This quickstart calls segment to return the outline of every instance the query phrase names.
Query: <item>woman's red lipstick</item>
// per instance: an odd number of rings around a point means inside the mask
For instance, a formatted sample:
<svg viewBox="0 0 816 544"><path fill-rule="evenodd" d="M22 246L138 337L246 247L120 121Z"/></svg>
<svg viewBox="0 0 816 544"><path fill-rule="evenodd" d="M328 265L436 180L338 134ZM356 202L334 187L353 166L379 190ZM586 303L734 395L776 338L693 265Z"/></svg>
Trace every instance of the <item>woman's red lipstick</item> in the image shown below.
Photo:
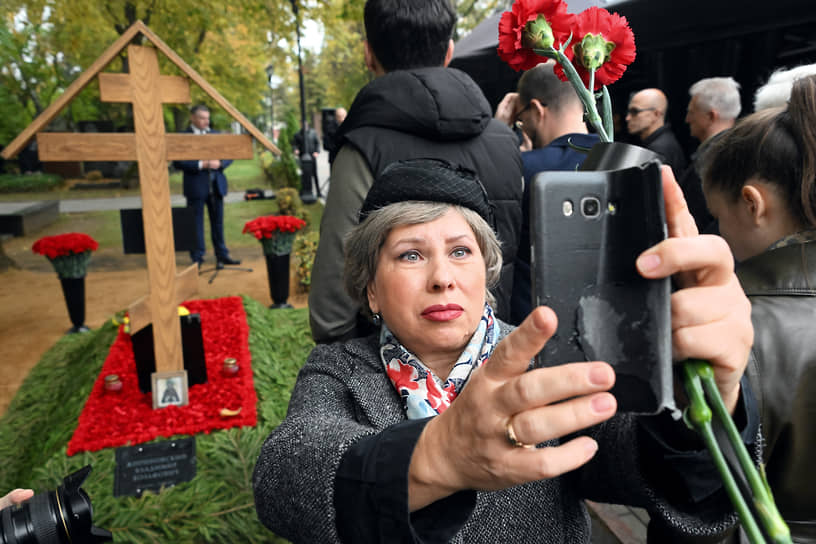
<svg viewBox="0 0 816 544"><path fill-rule="evenodd" d="M454 304L448 304L446 305L432 305L423 310L421 315L425 318L432 321L440 321L438 322L449 321L458 318L464 311L460 305Z"/></svg>

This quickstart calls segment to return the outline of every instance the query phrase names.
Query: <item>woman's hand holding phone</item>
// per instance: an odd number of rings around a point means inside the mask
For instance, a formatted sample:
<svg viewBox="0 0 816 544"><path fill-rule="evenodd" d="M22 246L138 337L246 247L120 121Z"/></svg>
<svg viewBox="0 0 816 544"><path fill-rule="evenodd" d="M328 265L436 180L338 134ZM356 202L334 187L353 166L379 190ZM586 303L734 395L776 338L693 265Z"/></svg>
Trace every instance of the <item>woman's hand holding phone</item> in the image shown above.
<svg viewBox="0 0 816 544"><path fill-rule="evenodd" d="M680 288L671 296L673 359L678 362L693 357L711 362L719 389L728 410L732 414L739 398L741 377L744 373L753 339L750 303L744 293L734 272L733 257L725 241L721 237L710 235L699 235L682 193L670 168L663 165L661 172L669 238L641 254L637 261L637 269L645 278L658 278L674 275Z"/></svg>

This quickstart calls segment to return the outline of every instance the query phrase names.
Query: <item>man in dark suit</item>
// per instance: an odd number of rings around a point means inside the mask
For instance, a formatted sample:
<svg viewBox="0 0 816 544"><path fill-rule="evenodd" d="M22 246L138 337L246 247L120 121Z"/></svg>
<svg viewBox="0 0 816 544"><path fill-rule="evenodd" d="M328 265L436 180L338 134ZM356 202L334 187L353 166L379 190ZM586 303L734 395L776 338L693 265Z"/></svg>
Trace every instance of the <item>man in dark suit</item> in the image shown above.
<svg viewBox="0 0 816 544"><path fill-rule="evenodd" d="M317 173L317 160L320 149L320 142L315 130L306 123L304 139L304 129L302 129L295 134L292 139L292 143L293 151L300 161L300 165L303 173L302 178L302 182L306 182L301 188L301 195L308 194L312 194L312 186L315 190L318 198L322 196L319 179Z"/></svg>
<svg viewBox="0 0 816 544"><path fill-rule="evenodd" d="M227 179L223 171L233 162L229 160L207 159L209 160L190 160L173 162L174 167L183 171L183 193L187 200L187 207L193 209L196 231L196 247L190 253L191 259L200 266L204 259L205 251L204 228L204 207L207 206L211 230L211 238L218 267L240 264L240 260L232 259L225 244L223 230L223 199L228 190ZM184 132L198 134L217 133L210 130L210 111L206 105L198 104L191 109L191 126Z"/></svg>
<svg viewBox="0 0 816 544"><path fill-rule="evenodd" d="M627 130L633 139L632 143L643 146L658 154L663 162L672 168L676 176L680 176L686 168L687 161L683 150L666 121L668 101L665 95L661 90L654 88L640 90L631 96L626 116Z"/></svg>

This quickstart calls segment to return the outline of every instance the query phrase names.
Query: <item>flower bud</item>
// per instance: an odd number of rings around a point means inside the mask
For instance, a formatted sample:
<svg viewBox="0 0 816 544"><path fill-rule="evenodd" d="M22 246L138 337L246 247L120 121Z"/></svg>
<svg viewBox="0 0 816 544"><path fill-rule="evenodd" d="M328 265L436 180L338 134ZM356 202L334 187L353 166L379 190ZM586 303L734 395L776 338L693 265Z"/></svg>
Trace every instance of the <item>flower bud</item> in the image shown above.
<svg viewBox="0 0 816 544"><path fill-rule="evenodd" d="M527 23L523 32L522 45L527 48L534 49L545 49L552 48L554 43L553 31L551 26L543 15L539 14L536 19Z"/></svg>
<svg viewBox="0 0 816 544"><path fill-rule="evenodd" d="M597 70L606 62L610 59L611 52L615 47L615 43L607 41L602 35L598 34L587 33L581 41L574 46L575 57L580 60L581 63L588 71Z"/></svg>

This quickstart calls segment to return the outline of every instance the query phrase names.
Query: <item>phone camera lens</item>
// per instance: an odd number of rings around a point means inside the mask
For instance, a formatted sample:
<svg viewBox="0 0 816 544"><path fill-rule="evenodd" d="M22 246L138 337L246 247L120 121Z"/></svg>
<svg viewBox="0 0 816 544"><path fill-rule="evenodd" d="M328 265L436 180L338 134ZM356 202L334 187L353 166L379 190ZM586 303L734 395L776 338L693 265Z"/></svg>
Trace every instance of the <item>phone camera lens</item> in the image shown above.
<svg viewBox="0 0 816 544"><path fill-rule="evenodd" d="M600 203L598 198L592 197L584 197L581 202L581 209L582 213L585 217L592 218L597 217L600 212Z"/></svg>

